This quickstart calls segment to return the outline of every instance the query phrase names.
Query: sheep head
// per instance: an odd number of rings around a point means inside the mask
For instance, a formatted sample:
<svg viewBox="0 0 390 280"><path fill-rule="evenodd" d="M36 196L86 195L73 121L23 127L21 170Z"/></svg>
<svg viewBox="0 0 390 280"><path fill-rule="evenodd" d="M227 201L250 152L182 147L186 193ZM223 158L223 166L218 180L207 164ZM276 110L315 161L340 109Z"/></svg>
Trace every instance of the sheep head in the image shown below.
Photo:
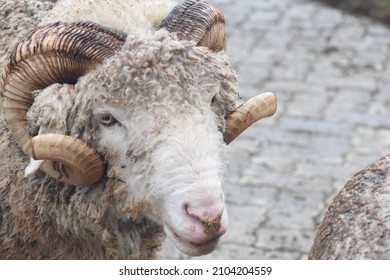
<svg viewBox="0 0 390 280"><path fill-rule="evenodd" d="M216 52L225 47L225 36L220 27L223 17L214 6L210 7L203 1L194 1L209 8L199 9L207 11L207 24L195 29L194 33L203 32L203 36L196 35L192 41L187 29L176 30L178 20L175 15L182 14L179 7L162 24L160 30L143 36L131 35L127 37L92 23L59 23L43 26L26 36L13 51L3 74L1 88L4 112L12 133L25 154L34 159L30 167L34 171L39 167L49 175L70 184L81 185L93 184L112 178L127 185L129 197L123 199L127 205L142 205L148 218L163 226L165 231L183 252L193 255L205 254L213 250L227 227L227 217L222 189L225 166L225 142L230 142L249 125L261 117L272 115L275 109L273 96L267 96L271 102L261 102L271 106L257 110L255 119L241 117L250 115L254 105L247 104L237 109L234 101L237 96L236 77L224 54ZM67 122L64 126L58 125L62 120L55 115L44 114L47 108L57 111L64 111ZM209 48L195 46L200 43L209 44ZM27 130L27 120L33 120L33 124ZM199 21L204 23L204 18L198 15ZM183 5L185 10L195 7ZM198 38L212 38L203 41Z"/></svg>

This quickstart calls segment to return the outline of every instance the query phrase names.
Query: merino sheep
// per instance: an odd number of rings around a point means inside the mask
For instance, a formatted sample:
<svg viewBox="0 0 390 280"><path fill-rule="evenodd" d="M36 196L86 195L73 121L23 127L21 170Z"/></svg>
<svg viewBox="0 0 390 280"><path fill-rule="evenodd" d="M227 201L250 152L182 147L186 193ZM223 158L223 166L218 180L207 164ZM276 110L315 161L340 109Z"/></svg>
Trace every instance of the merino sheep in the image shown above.
<svg viewBox="0 0 390 280"><path fill-rule="evenodd" d="M387 155L363 169L354 176L334 198L327 210L322 221L318 227L315 239L309 255L309 259L390 259L390 155Z"/></svg>
<svg viewBox="0 0 390 280"><path fill-rule="evenodd" d="M124 8L141 3L153 3L171 13L163 20L158 12L156 16L149 13L150 9L132 9L131 29L122 24L105 22L97 12L90 18L80 4L88 1L75 1L72 10L80 11L77 18L69 19L54 16L59 11L65 11L67 0L61 2L39 23L40 11L51 8L51 1L7 1L0 2L1 7L10 7L8 14L3 12L1 20L18 15L12 26L22 26L31 31L25 36L17 35L17 45L9 49L5 58L0 87L2 103L0 115L0 152L2 159L0 166L0 257L11 259L149 259L155 257L166 235L171 238L179 249L188 255L202 255L213 251L227 228L227 218L222 187L226 171L226 145L259 118L274 114L275 102L273 95L261 96L253 103L245 103L236 109L237 89L236 76L223 49L225 45L222 14L215 6L205 1L187 1L173 9L172 1L95 1L96 7L104 2L123 3ZM11 34L2 26L1 46L10 44ZM34 11L28 20L20 15ZM148 28L132 28L140 25Z"/></svg>

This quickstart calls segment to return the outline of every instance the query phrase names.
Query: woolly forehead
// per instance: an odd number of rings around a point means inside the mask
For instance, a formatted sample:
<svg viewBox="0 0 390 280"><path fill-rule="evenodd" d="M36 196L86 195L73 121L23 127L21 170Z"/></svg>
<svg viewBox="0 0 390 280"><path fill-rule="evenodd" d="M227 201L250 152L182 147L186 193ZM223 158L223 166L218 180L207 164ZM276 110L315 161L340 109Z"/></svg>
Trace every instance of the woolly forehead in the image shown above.
<svg viewBox="0 0 390 280"><path fill-rule="evenodd" d="M114 56L108 59L99 67L82 78L77 85L77 91L87 95L92 104L101 103L124 107L129 111L136 105L148 109L159 104L169 107L188 104L203 107L206 101L209 105L212 99L219 100L228 108L232 107L237 95L236 84L236 77L225 53L211 53L208 48L194 46L193 42L183 41L178 41L175 36L163 30L157 32L140 36L129 36L121 51Z"/></svg>

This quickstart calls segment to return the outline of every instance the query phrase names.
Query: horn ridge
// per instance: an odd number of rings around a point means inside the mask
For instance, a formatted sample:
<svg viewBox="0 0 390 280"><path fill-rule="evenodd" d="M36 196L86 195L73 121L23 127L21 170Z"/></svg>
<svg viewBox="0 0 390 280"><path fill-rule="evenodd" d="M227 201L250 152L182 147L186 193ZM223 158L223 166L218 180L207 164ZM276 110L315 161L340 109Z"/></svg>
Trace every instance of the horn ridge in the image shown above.
<svg viewBox="0 0 390 280"><path fill-rule="evenodd" d="M80 55L88 59L103 59L119 50L125 41L125 36L96 24L89 22L66 23L62 22L45 25L40 27L26 35L12 51L8 65L12 70L18 62L26 59L39 53L45 53L49 51L61 51L73 55ZM86 52L92 46L96 50L93 52Z"/></svg>
<svg viewBox="0 0 390 280"><path fill-rule="evenodd" d="M178 38L182 40L195 40L199 46L205 46L209 48L213 51L219 51L226 48L226 38L224 28L225 20L223 14L216 5L205 0L186 0L182 5L177 5L167 17L160 25L160 28L163 28L171 32L175 32L178 34Z"/></svg>

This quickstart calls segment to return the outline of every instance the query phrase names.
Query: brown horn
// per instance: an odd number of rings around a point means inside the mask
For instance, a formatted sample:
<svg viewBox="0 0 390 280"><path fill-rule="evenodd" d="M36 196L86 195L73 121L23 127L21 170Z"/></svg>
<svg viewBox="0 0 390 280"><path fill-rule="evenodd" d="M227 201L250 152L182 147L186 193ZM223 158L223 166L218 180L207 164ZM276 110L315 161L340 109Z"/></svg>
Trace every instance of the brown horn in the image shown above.
<svg viewBox="0 0 390 280"><path fill-rule="evenodd" d="M0 83L0 89L5 117L11 131L17 142L27 156L32 157L30 138L27 129L27 119L26 115L33 102L32 92L46 87L54 83L76 83L77 79L108 57L112 55L121 48L126 37L93 23L84 22L72 23L62 23L58 22L40 27L26 36L18 43L12 52L5 66ZM53 163L46 162L42 170L51 176L57 178L64 177L53 167ZM69 177L66 182L72 184L77 184Z"/></svg>
<svg viewBox="0 0 390 280"><path fill-rule="evenodd" d="M277 106L276 98L273 93L267 92L251 98L226 116L226 123L224 135L224 140L227 144L231 143L234 139L250 126L257 121L263 118L271 116L276 112Z"/></svg>
<svg viewBox="0 0 390 280"><path fill-rule="evenodd" d="M214 51L219 51L226 48L226 37L224 27L225 22L223 14L218 7L214 4L204 0L187 0L182 4L175 7L165 20L161 23L160 27L172 32L176 32L178 34L178 38L182 40L193 40L198 43L199 46L205 46Z"/></svg>
<svg viewBox="0 0 390 280"><path fill-rule="evenodd" d="M57 168L61 175L60 180L67 182L71 181L75 185L84 185L93 183L97 181L102 177L104 170L104 166L101 157L95 150L79 139L64 135L56 134L44 134L32 138L31 142L32 152L32 157L36 160L51 160L59 163L66 167L66 169Z"/></svg>

